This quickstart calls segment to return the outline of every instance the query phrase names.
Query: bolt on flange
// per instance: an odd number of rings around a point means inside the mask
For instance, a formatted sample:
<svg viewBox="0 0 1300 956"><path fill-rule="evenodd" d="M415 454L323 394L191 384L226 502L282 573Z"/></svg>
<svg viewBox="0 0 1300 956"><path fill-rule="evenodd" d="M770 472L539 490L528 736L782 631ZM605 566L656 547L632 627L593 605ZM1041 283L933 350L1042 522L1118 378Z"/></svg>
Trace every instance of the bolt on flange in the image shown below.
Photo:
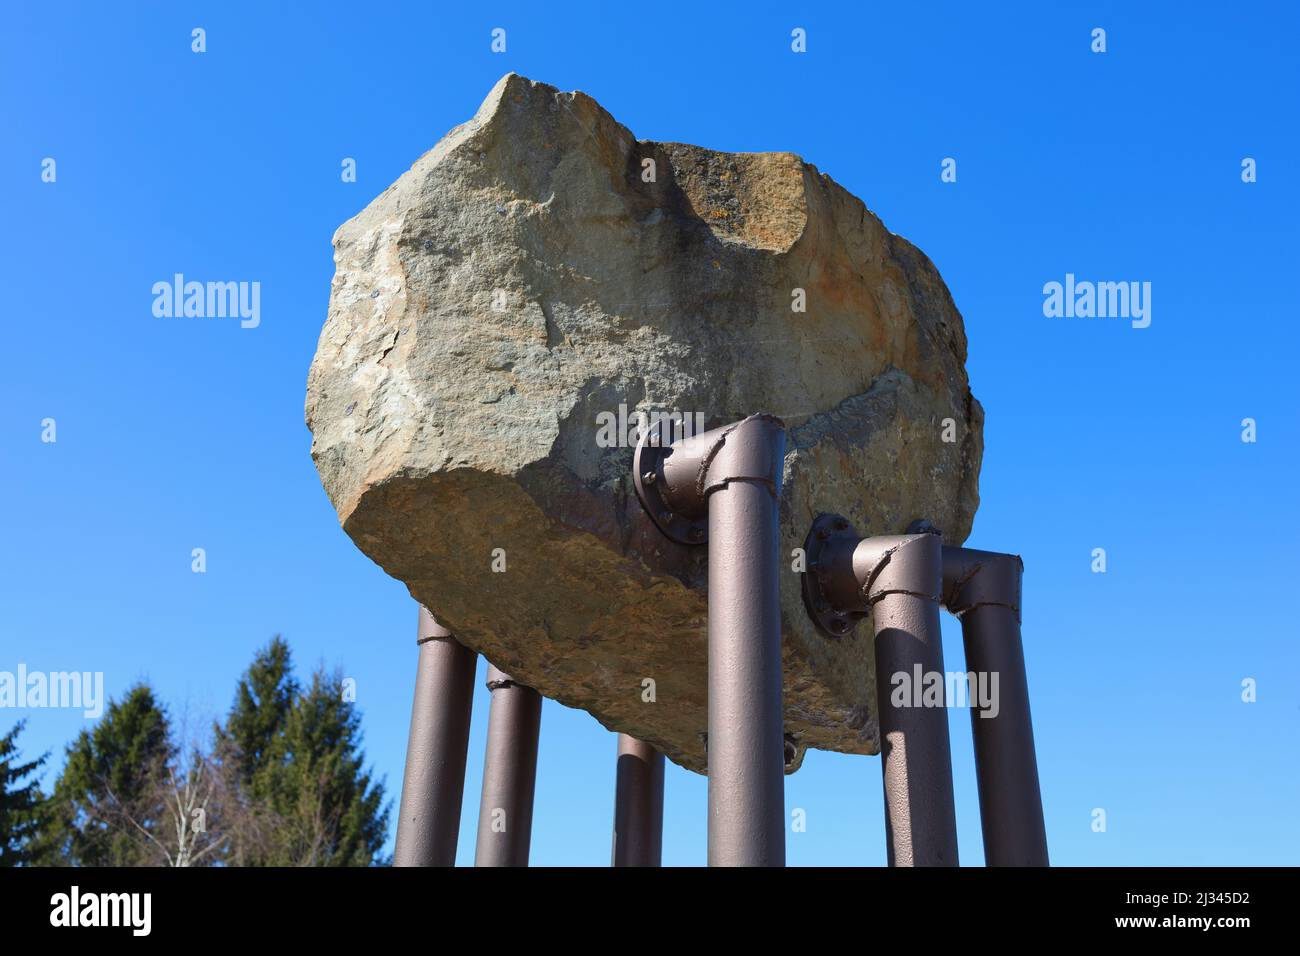
<svg viewBox="0 0 1300 956"><path fill-rule="evenodd" d="M853 572L853 552L861 538L849 521L840 515L823 513L816 517L805 540L806 569L802 576L802 596L806 610L819 631L826 636L838 640L851 635L858 621L869 615L869 609L864 596L860 593Z"/></svg>
<svg viewBox="0 0 1300 956"><path fill-rule="evenodd" d="M672 486L665 478L665 461L673 452L671 446L673 439L669 420L661 420L642 433L633 455L633 472L634 485L638 498L654 523L665 536L678 543L692 545L707 544L707 512L686 514L682 509L673 509L667 497L672 495Z"/></svg>

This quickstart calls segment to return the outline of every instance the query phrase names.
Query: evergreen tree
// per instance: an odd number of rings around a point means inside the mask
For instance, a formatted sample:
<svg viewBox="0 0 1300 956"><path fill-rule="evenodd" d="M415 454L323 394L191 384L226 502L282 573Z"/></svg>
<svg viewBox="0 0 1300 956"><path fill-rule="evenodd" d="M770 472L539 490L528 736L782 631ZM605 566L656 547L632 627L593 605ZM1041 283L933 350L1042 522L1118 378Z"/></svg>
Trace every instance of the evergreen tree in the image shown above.
<svg viewBox="0 0 1300 956"><path fill-rule="evenodd" d="M16 738L24 728L26 722L19 722L9 733L0 738L0 867L27 865L37 862L38 856L35 840L43 819L44 802L38 783L33 776L48 758L48 753L26 763L21 763Z"/></svg>
<svg viewBox="0 0 1300 956"><path fill-rule="evenodd" d="M339 866L366 866L376 863L388 828L389 810L385 805L383 786L365 769L361 743L360 716L352 702L346 699L341 674L316 671L308 689L297 698L282 733L273 744L262 782L275 810L285 824L276 845L276 864Z"/></svg>
<svg viewBox="0 0 1300 956"><path fill-rule="evenodd" d="M42 843L54 863L88 866L119 866L144 865L154 857L147 834L157 834L165 814L166 773L174 758L168 718L149 686L142 683L132 688L121 702L110 701L105 715L92 730L83 730L68 748L66 764L55 785L51 802L52 818Z"/></svg>
<svg viewBox="0 0 1300 956"><path fill-rule="evenodd" d="M257 655L237 687L234 703L223 725L216 728L217 760L228 796L223 804L220 824L230 836L223 859L228 865L331 866L375 864L389 824L382 784L373 782L361 751L360 715L344 696L341 676L317 672L305 692L293 675L291 651L278 635Z"/></svg>
<svg viewBox="0 0 1300 956"><path fill-rule="evenodd" d="M277 634L266 647L258 651L252 663L237 685L234 703L224 725L215 727L218 759L242 786L250 786L259 771L265 768L268 754L273 741L283 730L299 688L292 672L291 652L286 642Z"/></svg>

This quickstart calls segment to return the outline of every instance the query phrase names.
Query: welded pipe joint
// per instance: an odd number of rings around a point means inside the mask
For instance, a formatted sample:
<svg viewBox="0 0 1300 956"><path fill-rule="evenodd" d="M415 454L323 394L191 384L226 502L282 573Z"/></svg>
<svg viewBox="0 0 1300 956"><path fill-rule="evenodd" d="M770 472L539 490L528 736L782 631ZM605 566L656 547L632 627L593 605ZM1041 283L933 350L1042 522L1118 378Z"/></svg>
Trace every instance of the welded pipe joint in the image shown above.
<svg viewBox="0 0 1300 956"><path fill-rule="evenodd" d="M862 597L869 606L892 594L903 594L938 603L941 598L942 563L940 547L930 545L934 531L920 534L872 537L861 540L852 553L852 571Z"/></svg>
<svg viewBox="0 0 1300 956"><path fill-rule="evenodd" d="M943 605L958 618L980 606L999 606L1008 608L1014 612L1017 623L1021 620L1023 562L1018 555L991 552L950 546L943 548Z"/></svg>
<svg viewBox="0 0 1300 956"><path fill-rule="evenodd" d="M924 576L925 581L941 581L940 591L917 593L908 588L915 580L902 577L902 548L914 547L921 535L939 533L925 522L912 525L920 533L862 538L843 516L824 513L815 519L805 542L806 569L803 582L803 595L807 612L824 634L843 639L883 596L893 593L907 593L940 603L958 618L982 606L1008 607L1020 622L1022 591L1023 562L1018 555L947 546L941 549L941 576L931 567Z"/></svg>
<svg viewBox="0 0 1300 956"><path fill-rule="evenodd" d="M707 537L708 494L736 480L762 484L775 499L780 497L784 462L784 422L772 415L760 412L735 423L673 442L668 420L642 434L633 457L634 484L640 502L660 530L669 538L684 544L705 544Z"/></svg>
<svg viewBox="0 0 1300 956"><path fill-rule="evenodd" d="M489 662L486 673L485 685L489 691L494 691L505 688L515 686L525 686L520 684L511 677Z"/></svg>
<svg viewBox="0 0 1300 956"><path fill-rule="evenodd" d="M452 632L440 623L426 607L419 605L417 632L417 646L433 640L452 638Z"/></svg>
<svg viewBox="0 0 1300 956"><path fill-rule="evenodd" d="M930 527L920 533L863 538L844 517L832 514L822 514L815 519L805 543L806 570L803 577L803 599L810 616L821 631L832 638L843 638L852 632L858 621L870 615L871 607L890 594L905 594L936 602L942 599L942 550L929 544L938 533ZM912 566L917 559L926 565L920 569ZM919 591L918 582L927 582Z"/></svg>

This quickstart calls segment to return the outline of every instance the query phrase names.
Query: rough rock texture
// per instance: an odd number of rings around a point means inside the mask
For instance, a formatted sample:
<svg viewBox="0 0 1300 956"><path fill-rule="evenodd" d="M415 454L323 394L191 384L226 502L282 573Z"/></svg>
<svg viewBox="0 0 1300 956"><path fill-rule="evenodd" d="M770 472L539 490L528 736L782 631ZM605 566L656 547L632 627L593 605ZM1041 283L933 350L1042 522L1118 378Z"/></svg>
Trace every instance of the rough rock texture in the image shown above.
<svg viewBox="0 0 1300 956"><path fill-rule="evenodd" d="M701 415L709 428L764 410L784 417L788 432L782 516L785 721L800 746L855 753L878 752L869 625L838 642L820 636L806 618L791 557L818 511L840 511L864 533L900 533L913 518L928 517L955 544L966 538L976 507L983 413L967 387L963 322L933 264L836 183L791 153L731 154L680 144L639 141L585 93L566 93L512 74L496 84L472 121L456 128L336 235L331 305L309 376L306 411L315 462L345 531L467 644L545 695L590 712L606 726L648 740L688 769L705 769L706 550L669 543L642 512L630 480L631 447L608 447L607 413L674 410ZM391 652L406 653L406 635L397 635ZM807 311L793 310L802 289Z"/></svg>

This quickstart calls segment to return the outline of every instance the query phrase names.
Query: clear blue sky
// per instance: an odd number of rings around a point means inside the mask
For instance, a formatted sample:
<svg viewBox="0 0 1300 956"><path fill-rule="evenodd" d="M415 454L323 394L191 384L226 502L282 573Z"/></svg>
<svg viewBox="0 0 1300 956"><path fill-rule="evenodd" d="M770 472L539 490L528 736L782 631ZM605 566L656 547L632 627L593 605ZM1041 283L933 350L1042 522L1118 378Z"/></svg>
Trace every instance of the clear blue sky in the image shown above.
<svg viewBox="0 0 1300 956"><path fill-rule="evenodd" d="M368 3L8 3L0 39L0 267L4 281L4 369L0 384L0 669L103 670L111 694L147 677L179 715L219 716L256 647L283 632L303 667L336 663L357 680L369 758L397 797L415 662L413 601L343 535L313 467L302 413L306 374L328 306L332 234L475 108L506 71L592 94L637 136L739 151L794 150L844 185L936 262L967 322L971 385L988 412L981 506L970 545L1024 554L1026 649L1051 854L1058 864L1294 864L1300 860L1300 654L1293 606L1297 532L1296 291L1298 16L1293 3L820 4L691 4ZM533 862L608 863L615 739L587 715L547 702L543 719ZM882 798L878 759L814 752L787 784L788 806L807 810L807 832L788 836L792 864L883 864ZM153 318L151 285L174 274L261 282L261 325ZM1043 285L1065 277L1152 282L1152 324L1043 317ZM669 766L664 862L705 861L705 780ZM951 712L962 860L982 863L967 712ZM85 724L77 711L30 711L25 748L57 751ZM487 701L476 697L461 860L471 859ZM956 627L944 633L949 668L962 661ZM491 28L507 29L507 53L489 52ZM207 549L207 574L190 573L192 548ZM792 28L807 29L808 53L790 52ZM191 28L207 29L207 53L191 53ZM1258 160L1258 183L1241 182L1242 158ZM342 158L357 159L358 182L340 182ZM958 182L939 181L944 157L958 160ZM1107 30L1107 53L1090 52L1092 28ZM1258 702L1241 702L1242 679L1257 680ZM46 417L57 419L57 444L39 440ZM41 182L43 158L57 160L57 183ZM1245 417L1257 419L1258 442L1240 440ZM1107 550L1107 573L1089 570L1097 547ZM1096 807L1107 810L1107 832L1090 828ZM22 714L0 710L0 732Z"/></svg>

